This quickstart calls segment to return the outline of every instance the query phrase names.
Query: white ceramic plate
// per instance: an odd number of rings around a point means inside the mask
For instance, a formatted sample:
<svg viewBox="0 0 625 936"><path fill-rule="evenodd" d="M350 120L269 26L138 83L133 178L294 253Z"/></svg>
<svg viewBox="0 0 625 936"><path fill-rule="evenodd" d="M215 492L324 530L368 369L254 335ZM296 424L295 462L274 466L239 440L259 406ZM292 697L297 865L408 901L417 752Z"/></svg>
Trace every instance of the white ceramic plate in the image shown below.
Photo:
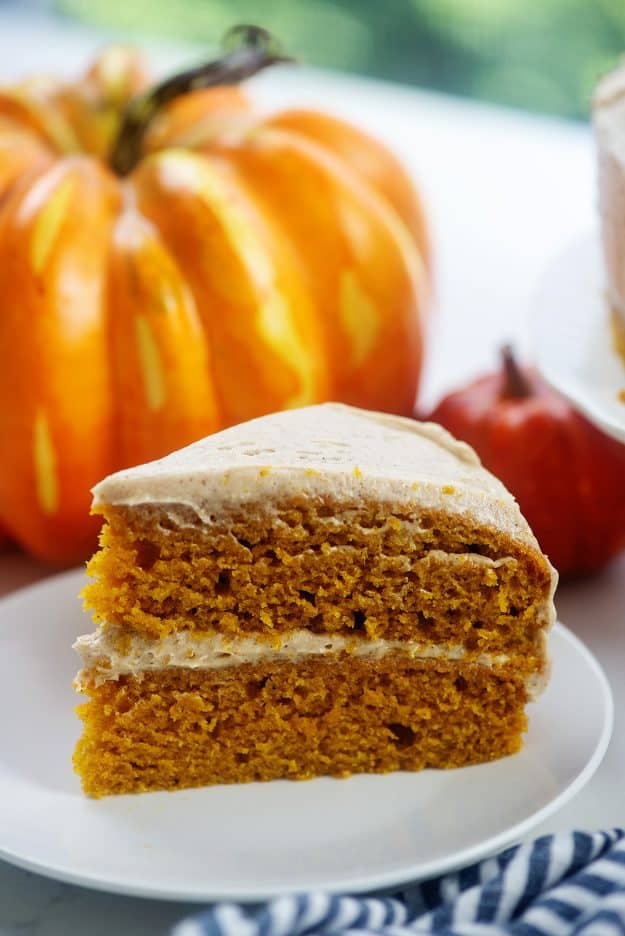
<svg viewBox="0 0 625 936"><path fill-rule="evenodd" d="M625 389L625 365L615 350L609 309L604 292L604 275L598 235L589 235L577 240L553 260L540 280L535 299L532 321L534 356L538 368L549 383L600 428L620 440L625 441L625 403L618 398L619 391Z"/></svg>
<svg viewBox="0 0 625 936"><path fill-rule="evenodd" d="M73 712L77 699L70 685L77 665L70 647L76 635L91 629L76 597L83 582L83 572L70 572L28 588L0 602L0 857L32 871L99 889L135 895L201 901L224 899L250 901L306 889L353 892L384 888L433 875L475 860L521 837L581 789L599 765L608 743L612 724L612 698L603 671L582 643L559 624L553 634L554 671L548 690L531 709L530 728L523 753L494 763L447 772L432 771L290 783L285 781L90 800L83 796L71 766L72 750L80 730Z"/></svg>

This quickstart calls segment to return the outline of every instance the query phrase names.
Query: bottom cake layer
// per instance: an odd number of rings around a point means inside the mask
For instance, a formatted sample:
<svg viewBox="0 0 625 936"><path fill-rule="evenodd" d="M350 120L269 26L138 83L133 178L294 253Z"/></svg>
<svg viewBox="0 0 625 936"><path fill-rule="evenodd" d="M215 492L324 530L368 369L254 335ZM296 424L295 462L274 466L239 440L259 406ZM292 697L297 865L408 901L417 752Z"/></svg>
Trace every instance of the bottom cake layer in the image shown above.
<svg viewBox="0 0 625 936"><path fill-rule="evenodd" d="M92 796L284 778L303 779L321 775L347 776L353 773L457 767L498 758L519 751L526 724L524 683L511 665L496 669L455 661L412 659L398 651L375 661L342 653L333 657L245 665L217 670L165 669L84 686L91 699L77 708L85 727L73 759L85 792Z"/></svg>

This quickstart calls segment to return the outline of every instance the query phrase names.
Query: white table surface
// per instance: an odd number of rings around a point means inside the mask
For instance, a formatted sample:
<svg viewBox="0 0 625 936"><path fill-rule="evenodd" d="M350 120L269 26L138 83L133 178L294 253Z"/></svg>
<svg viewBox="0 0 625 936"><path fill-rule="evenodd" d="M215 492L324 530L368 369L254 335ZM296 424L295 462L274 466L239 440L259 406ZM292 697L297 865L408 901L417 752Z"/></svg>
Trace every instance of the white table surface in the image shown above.
<svg viewBox="0 0 625 936"><path fill-rule="evenodd" d="M484 107L396 86L305 69L282 69L257 80L258 97L269 106L306 102L351 118L389 142L420 181L429 208L436 251L437 302L422 400L427 406L448 388L493 364L500 343L512 338L524 352L528 347L526 320L535 280L549 257L572 238L595 225L595 187L592 140L586 127ZM603 665L613 686L616 714L614 736L602 766L587 788L536 832L625 825L625 557L621 557L602 576L559 589L557 603L560 619L589 645ZM0 862L0 934L48 935L165 934L174 921L196 908L187 905L111 896L45 879ZM47 67L69 73L77 71L102 38L80 29L56 29L6 14L0 17L0 82L29 69ZM0 594L30 583L45 574L42 567L14 553L0 558ZM183 58L179 50L152 47L161 65Z"/></svg>

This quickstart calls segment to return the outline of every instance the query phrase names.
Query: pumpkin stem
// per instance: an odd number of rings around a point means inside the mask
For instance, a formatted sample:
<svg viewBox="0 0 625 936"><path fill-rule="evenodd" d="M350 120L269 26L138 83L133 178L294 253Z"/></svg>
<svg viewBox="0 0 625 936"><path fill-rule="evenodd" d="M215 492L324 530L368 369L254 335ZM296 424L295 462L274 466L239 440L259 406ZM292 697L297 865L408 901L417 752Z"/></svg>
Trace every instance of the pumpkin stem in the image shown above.
<svg viewBox="0 0 625 936"><path fill-rule="evenodd" d="M504 378L504 383L501 394L502 398L507 399L523 399L533 395L533 388L530 381L519 365L512 348L510 345L505 345L501 350Z"/></svg>
<svg viewBox="0 0 625 936"><path fill-rule="evenodd" d="M229 29L221 43L225 53L221 58L173 76L131 100L125 109L119 131L111 150L110 165L115 172L122 176L128 174L137 163L141 155L142 144L147 128L157 113L171 100L190 91L221 85L237 84L243 80L274 64L295 61L283 53L279 43L269 32L258 26L240 24Z"/></svg>

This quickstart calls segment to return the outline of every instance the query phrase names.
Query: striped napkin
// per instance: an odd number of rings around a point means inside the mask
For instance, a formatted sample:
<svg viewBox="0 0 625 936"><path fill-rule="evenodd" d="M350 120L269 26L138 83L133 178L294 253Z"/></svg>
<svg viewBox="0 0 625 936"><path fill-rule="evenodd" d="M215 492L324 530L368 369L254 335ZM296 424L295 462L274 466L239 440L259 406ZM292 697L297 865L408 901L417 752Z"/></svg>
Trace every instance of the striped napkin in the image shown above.
<svg viewBox="0 0 625 936"><path fill-rule="evenodd" d="M625 830L617 829L592 834L576 831L566 835L544 836L530 843L514 846L498 855L446 876L410 887L389 898L336 896L314 893L278 898L253 910L225 902L176 925L171 936L379 936L411 936L432 933L451 936L625 936Z"/></svg>

